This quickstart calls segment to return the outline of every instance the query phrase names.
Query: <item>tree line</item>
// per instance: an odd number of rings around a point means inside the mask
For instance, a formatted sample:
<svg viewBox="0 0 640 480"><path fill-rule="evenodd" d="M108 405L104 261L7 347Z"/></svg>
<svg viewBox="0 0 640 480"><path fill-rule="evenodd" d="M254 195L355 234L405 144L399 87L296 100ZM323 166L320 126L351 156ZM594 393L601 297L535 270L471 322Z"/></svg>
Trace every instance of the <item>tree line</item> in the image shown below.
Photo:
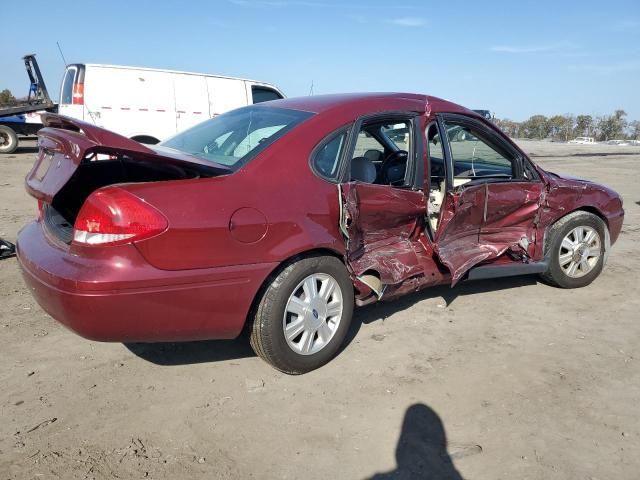
<svg viewBox="0 0 640 480"><path fill-rule="evenodd" d="M544 139L549 138L560 141L567 141L580 136L593 137L599 141L606 141L614 139L631 139L640 140L640 120L628 121L626 112L620 109L609 115L594 117L590 115L576 115L570 114L547 117L543 115L533 115L527 121L519 122L508 119L496 119L495 123L508 135L513 138Z"/></svg>
<svg viewBox="0 0 640 480"><path fill-rule="evenodd" d="M13 103L17 100L16 99L12 94L10 90L6 89L0 91L0 106L4 105L8 105Z"/></svg>

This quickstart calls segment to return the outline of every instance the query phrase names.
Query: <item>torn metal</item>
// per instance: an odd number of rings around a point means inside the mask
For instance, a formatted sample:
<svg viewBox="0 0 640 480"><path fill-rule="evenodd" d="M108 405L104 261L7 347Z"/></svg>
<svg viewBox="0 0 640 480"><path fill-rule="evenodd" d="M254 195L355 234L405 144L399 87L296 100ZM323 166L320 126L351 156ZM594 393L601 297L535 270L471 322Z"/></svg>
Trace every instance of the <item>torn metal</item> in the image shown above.
<svg viewBox="0 0 640 480"><path fill-rule="evenodd" d="M13 257L16 255L16 248L14 244L0 238L0 260Z"/></svg>

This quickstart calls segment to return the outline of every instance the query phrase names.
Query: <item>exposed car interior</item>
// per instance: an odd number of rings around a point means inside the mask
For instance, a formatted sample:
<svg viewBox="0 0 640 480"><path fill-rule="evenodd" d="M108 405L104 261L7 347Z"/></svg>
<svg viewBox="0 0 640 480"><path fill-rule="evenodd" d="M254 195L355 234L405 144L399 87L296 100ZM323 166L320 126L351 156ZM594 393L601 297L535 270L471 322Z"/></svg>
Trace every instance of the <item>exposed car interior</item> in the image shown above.
<svg viewBox="0 0 640 480"><path fill-rule="evenodd" d="M444 147L441 141L437 126L434 121L427 128L427 141L428 155L430 163L430 180L428 210L428 217L432 231L435 232L437 228L440 211L446 191L446 173L444 159Z"/></svg>
<svg viewBox="0 0 640 480"><path fill-rule="evenodd" d="M351 180L375 184L400 187L405 185L405 177L409 152L411 146L410 121L386 121L377 121L363 125L358 135L351 163Z"/></svg>
<svg viewBox="0 0 640 480"><path fill-rule="evenodd" d="M453 189L459 188L472 181L482 179L491 179L492 181L509 180L515 177L514 160L509 154L501 152L499 147L493 145L491 140L465 124L461 124L445 121L444 125L453 165ZM437 230L440 211L446 192L446 174L444 146L440 137L437 125L434 121L427 128L426 134L430 164L430 185L428 209L429 221L433 232Z"/></svg>

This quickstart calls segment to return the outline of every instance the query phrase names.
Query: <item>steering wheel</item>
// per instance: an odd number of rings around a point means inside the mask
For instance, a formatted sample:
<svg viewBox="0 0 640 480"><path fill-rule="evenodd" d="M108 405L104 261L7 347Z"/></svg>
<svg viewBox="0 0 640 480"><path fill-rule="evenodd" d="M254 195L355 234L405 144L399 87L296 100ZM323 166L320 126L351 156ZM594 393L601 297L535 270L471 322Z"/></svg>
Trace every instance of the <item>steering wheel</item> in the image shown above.
<svg viewBox="0 0 640 480"><path fill-rule="evenodd" d="M403 184L405 175L408 156L408 152L403 150L399 150L392 153L383 160L381 171L382 176L381 181L382 184L395 185Z"/></svg>

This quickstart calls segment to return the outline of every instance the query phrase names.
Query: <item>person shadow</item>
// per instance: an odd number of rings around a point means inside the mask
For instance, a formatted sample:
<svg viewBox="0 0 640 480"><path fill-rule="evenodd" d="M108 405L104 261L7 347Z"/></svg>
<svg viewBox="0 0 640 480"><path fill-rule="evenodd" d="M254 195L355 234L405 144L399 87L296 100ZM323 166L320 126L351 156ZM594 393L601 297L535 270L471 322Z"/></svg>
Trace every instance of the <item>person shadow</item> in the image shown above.
<svg viewBox="0 0 640 480"><path fill-rule="evenodd" d="M432 409L424 404L418 403L409 407L405 414L402 429L396 449L396 455L397 469L387 472L377 473L366 480L402 480L407 479L438 480L464 480L456 469L447 450L447 439L443 423L437 413Z"/></svg>

